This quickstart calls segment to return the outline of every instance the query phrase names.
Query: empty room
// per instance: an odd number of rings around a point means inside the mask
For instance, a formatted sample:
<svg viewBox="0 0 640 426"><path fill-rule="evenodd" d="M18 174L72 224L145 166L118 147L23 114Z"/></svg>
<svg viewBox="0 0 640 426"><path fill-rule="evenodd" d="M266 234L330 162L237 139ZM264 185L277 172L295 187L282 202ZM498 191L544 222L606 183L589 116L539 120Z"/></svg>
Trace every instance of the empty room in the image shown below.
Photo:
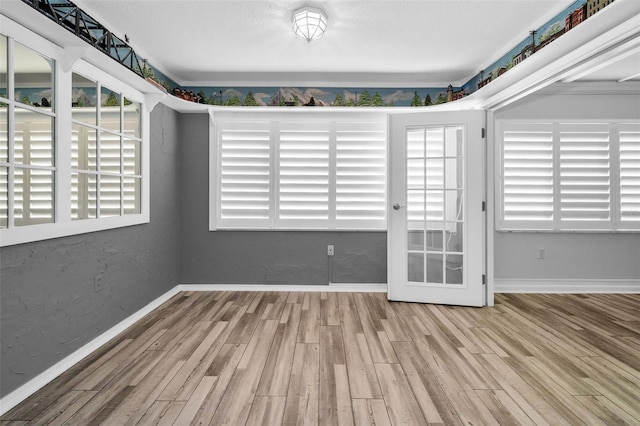
<svg viewBox="0 0 640 426"><path fill-rule="evenodd" d="M636 0L121 0L2 0L0 7L0 425L640 425L640 2Z"/></svg>

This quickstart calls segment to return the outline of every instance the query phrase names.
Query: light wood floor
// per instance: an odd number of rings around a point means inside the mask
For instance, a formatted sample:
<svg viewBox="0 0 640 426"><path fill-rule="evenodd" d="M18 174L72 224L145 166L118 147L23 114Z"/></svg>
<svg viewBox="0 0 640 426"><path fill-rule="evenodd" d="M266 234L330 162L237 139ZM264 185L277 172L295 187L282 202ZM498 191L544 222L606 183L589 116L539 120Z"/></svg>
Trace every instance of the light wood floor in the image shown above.
<svg viewBox="0 0 640 426"><path fill-rule="evenodd" d="M137 424L332 425L513 424L542 425L578 424L640 425L640 295L497 295L494 308L466 308L387 302L384 294L360 293L193 292L180 294L1 418L4 424L101 424L112 425Z"/></svg>

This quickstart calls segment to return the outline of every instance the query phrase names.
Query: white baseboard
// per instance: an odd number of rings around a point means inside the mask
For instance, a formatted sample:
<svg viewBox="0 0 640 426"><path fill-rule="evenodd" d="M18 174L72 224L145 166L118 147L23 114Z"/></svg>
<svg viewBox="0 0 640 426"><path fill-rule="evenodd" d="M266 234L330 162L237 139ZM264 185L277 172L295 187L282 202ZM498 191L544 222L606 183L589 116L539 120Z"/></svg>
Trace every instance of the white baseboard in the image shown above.
<svg viewBox="0 0 640 426"><path fill-rule="evenodd" d="M138 321L179 292L178 288L175 287L159 297L108 330L63 359L37 376L4 397L0 401L0 417L60 375L126 329Z"/></svg>
<svg viewBox="0 0 640 426"><path fill-rule="evenodd" d="M494 289L495 293L640 293L640 280L636 279L494 279L495 284Z"/></svg>
<svg viewBox="0 0 640 426"><path fill-rule="evenodd" d="M328 285L282 285L276 284L272 285L266 284L181 284L176 287L181 291L270 291L293 292L387 292L387 284L373 283L333 283Z"/></svg>

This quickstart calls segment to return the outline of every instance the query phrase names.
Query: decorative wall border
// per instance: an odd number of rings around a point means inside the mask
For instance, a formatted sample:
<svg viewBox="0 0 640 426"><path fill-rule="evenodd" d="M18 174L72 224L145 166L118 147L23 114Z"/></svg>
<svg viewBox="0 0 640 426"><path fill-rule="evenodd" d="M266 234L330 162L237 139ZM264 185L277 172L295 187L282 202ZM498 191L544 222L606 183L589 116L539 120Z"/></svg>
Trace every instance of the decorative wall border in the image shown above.
<svg viewBox="0 0 640 426"><path fill-rule="evenodd" d="M128 43L126 34L124 41L112 33L71 1L49 0L21 0L105 54L156 86L181 99L197 103L225 106L350 106L358 107L427 106L451 102L467 96L495 80L592 16L615 0L577 0L539 28L530 30L529 35L490 66L482 70L460 87L435 88L431 87L413 88L362 88L245 87L181 86L138 55Z"/></svg>

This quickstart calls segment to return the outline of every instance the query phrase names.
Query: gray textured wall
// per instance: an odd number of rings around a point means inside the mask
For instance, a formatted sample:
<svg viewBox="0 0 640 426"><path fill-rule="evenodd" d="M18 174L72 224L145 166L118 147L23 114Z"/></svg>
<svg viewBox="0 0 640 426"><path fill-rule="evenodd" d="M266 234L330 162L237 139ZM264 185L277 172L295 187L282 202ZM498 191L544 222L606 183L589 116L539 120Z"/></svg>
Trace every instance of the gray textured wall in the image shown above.
<svg viewBox="0 0 640 426"><path fill-rule="evenodd" d="M2 248L0 252L1 349L0 364L1 370L0 395L4 396L51 366L175 286L179 283L180 205L176 201L179 197L179 173L178 114L160 104L151 113L151 221L147 224Z"/></svg>
<svg viewBox="0 0 640 426"><path fill-rule="evenodd" d="M495 232L495 278L511 279L640 279L640 233L545 233ZM532 95L497 113L495 119L640 119L640 96L635 85L629 88L630 94L611 94L597 95L584 86L579 90L573 92L556 84L552 89L567 90L567 93L543 94ZM545 259L537 259L539 248L544 248L546 253ZM495 176L494 171L489 170L489 176Z"/></svg>
<svg viewBox="0 0 640 426"><path fill-rule="evenodd" d="M208 160L209 116L204 114L183 114L180 123L180 133L182 137L182 244L181 283L301 284L327 284L329 279L328 258L326 252L328 243L335 245L335 255L333 259L333 282L344 283L386 283L386 232L371 232L225 231L210 232L208 226Z"/></svg>

